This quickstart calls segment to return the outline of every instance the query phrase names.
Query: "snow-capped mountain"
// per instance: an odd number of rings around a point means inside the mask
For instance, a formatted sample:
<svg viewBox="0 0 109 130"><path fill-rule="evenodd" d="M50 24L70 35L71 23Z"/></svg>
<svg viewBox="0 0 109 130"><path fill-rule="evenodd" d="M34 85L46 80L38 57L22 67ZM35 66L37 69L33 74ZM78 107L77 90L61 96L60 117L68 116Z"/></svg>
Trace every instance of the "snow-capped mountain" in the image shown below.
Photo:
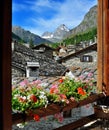
<svg viewBox="0 0 109 130"><path fill-rule="evenodd" d="M48 39L48 40L53 42L57 42L61 41L64 37L70 30L63 24L62 23L59 27L58 26L54 32L47 32L43 33L42 38Z"/></svg>
<svg viewBox="0 0 109 130"><path fill-rule="evenodd" d="M44 32L42 36L42 38L49 39L49 38L53 38L53 33L46 31L48 32Z"/></svg>
<svg viewBox="0 0 109 130"><path fill-rule="evenodd" d="M63 40L63 38L70 30L63 24L59 26L54 32L53 37L61 40L62 38Z"/></svg>

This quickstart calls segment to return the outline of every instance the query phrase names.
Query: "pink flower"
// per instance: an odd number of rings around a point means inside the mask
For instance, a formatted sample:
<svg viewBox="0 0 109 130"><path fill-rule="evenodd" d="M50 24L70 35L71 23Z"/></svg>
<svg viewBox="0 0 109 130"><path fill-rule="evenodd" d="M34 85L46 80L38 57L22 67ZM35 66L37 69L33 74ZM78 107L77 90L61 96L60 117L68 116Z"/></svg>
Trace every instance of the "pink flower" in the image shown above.
<svg viewBox="0 0 109 130"><path fill-rule="evenodd" d="M42 83L41 80L36 80L32 82L32 83L37 85Z"/></svg>
<svg viewBox="0 0 109 130"><path fill-rule="evenodd" d="M39 86L35 86L37 87L35 88L42 89L42 86L38 85Z"/></svg>
<svg viewBox="0 0 109 130"><path fill-rule="evenodd" d="M42 82L40 81L42 80L36 80L30 83L30 84L34 86L35 87L36 86L37 88L38 84L40 86Z"/></svg>
<svg viewBox="0 0 109 130"><path fill-rule="evenodd" d="M89 83L89 86L93 86L93 83Z"/></svg>
<svg viewBox="0 0 109 130"><path fill-rule="evenodd" d="M84 76L82 75L78 77L80 78L78 79L83 80L84 78Z"/></svg>
<svg viewBox="0 0 109 130"><path fill-rule="evenodd" d="M25 86L29 83L28 80L24 79L26 80L24 80L21 82L19 84L24 87Z"/></svg>
<svg viewBox="0 0 109 130"><path fill-rule="evenodd" d="M66 100L66 104L69 104L69 100Z"/></svg>
<svg viewBox="0 0 109 130"><path fill-rule="evenodd" d="M54 118L58 120L60 122L64 121L63 120L63 113L56 113L54 116Z"/></svg>
<svg viewBox="0 0 109 130"><path fill-rule="evenodd" d="M85 83L89 83L89 80L87 79L83 82Z"/></svg>
<svg viewBox="0 0 109 130"><path fill-rule="evenodd" d="M64 100L62 99L67 99L66 95L64 94L60 94L61 99Z"/></svg>
<svg viewBox="0 0 109 130"><path fill-rule="evenodd" d="M50 89L50 93L59 93L58 86L56 85L52 85L52 87Z"/></svg>
<svg viewBox="0 0 109 130"><path fill-rule="evenodd" d="M92 77L93 75L94 74L90 72L88 75L88 77Z"/></svg>
<svg viewBox="0 0 109 130"><path fill-rule="evenodd" d="M71 101L75 101L75 98L74 97L70 97Z"/></svg>

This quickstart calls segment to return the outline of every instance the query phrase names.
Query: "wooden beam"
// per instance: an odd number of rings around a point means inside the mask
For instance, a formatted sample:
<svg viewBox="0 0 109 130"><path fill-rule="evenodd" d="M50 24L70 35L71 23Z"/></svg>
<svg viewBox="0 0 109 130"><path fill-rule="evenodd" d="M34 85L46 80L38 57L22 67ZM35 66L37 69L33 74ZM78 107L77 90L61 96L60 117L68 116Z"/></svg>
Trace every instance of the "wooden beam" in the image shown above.
<svg viewBox="0 0 109 130"><path fill-rule="evenodd" d="M98 71L97 69L98 75L97 75L98 77L97 82L97 86L100 91L103 91L107 94L105 95L109 95L109 55L108 57L109 51L109 37L108 39L109 35L109 0L98 0L98 21L97 32L98 42L97 47L98 51L97 49L98 55L98 65L97 67Z"/></svg>
<svg viewBox="0 0 109 130"><path fill-rule="evenodd" d="M12 121L11 108L11 0L2 0L0 3L0 21L1 19L0 28L0 59L1 63L0 70L0 101L0 124L1 130L11 130Z"/></svg>
<svg viewBox="0 0 109 130"><path fill-rule="evenodd" d="M102 91L103 75L103 65L104 67L103 58L103 51L104 53L103 46L103 37L104 39L103 32L103 0L98 0L98 6L97 13L98 11L97 18L97 60L98 58L97 63L97 75L98 73L97 78L97 87L99 91Z"/></svg>
<svg viewBox="0 0 109 130"><path fill-rule="evenodd" d="M109 120L109 113L102 112L104 111L102 109L99 105L94 107L95 113L96 118L106 119Z"/></svg>
<svg viewBox="0 0 109 130"><path fill-rule="evenodd" d="M103 2L103 19L104 17L103 21L104 19L103 24L104 27L103 28L104 40L103 38L104 42L103 40L104 44L104 63L103 61L104 65L104 77L103 75L104 79L104 83L106 87L105 90L107 95L109 96L109 0L105 0L105 2Z"/></svg>
<svg viewBox="0 0 109 130"><path fill-rule="evenodd" d="M55 129L53 130L73 130L78 128L92 121L96 120L96 116L94 114L86 117L84 117L76 121L63 126Z"/></svg>

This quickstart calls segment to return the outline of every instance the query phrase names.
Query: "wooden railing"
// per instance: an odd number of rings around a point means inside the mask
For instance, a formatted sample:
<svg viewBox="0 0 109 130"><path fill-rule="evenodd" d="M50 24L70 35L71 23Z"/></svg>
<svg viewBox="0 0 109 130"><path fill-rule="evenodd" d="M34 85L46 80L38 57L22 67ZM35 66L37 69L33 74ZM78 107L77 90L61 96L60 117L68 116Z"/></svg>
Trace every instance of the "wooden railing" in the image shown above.
<svg viewBox="0 0 109 130"><path fill-rule="evenodd" d="M48 107L46 108L42 108L36 109L33 111L41 117L52 115L56 114L56 113L67 111L73 108L79 107L89 103L92 103L96 101L101 99L102 98L106 96L102 93L100 94L95 94L90 96L86 99L83 100L79 102L71 102L73 101L69 100L70 103L65 106L61 106L57 104L52 104L48 105ZM24 114L17 113L13 113L12 116L12 123L15 124L26 121L32 120L32 117L28 115ZM94 113L94 115L84 118L85 119L87 120L85 121L84 122L84 123L82 121L82 124L80 123L82 125L87 122L91 121L91 120L95 119L95 115ZM77 122L81 122L79 119ZM76 123L75 121L74 124ZM92 118L93 116L94 118Z"/></svg>

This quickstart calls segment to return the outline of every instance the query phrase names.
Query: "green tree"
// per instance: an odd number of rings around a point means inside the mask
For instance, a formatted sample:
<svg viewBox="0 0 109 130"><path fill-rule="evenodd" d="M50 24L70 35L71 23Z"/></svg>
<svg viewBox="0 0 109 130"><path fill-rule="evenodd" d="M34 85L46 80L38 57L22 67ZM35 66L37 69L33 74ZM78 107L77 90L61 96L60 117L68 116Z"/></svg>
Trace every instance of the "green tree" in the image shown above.
<svg viewBox="0 0 109 130"><path fill-rule="evenodd" d="M34 46L33 40L31 39L30 38L29 47L31 48L35 47Z"/></svg>

